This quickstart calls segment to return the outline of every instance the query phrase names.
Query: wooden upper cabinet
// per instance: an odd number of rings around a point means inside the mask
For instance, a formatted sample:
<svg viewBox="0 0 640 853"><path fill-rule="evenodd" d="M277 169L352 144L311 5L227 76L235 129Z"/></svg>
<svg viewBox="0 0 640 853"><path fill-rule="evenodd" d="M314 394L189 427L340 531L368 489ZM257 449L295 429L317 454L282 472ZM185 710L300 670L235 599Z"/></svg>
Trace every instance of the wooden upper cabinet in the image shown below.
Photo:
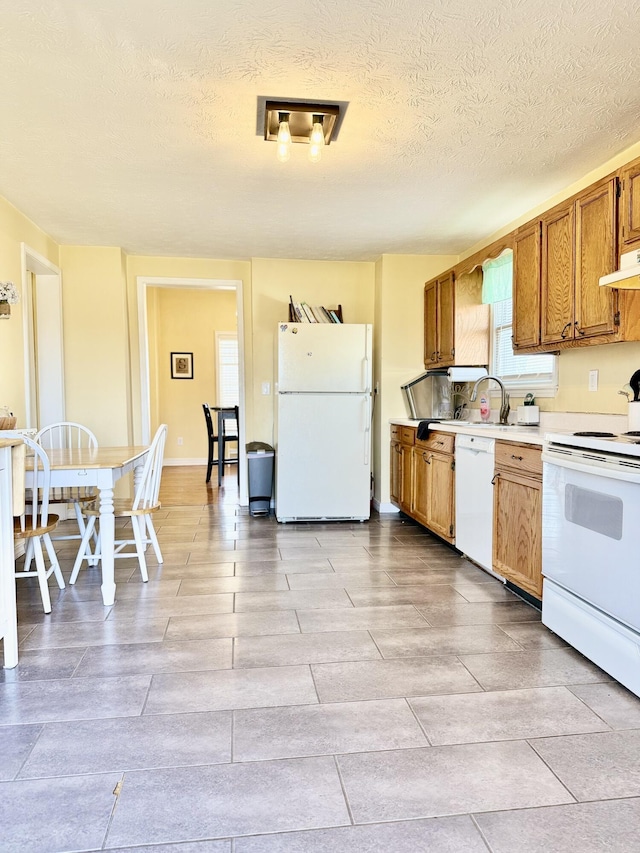
<svg viewBox="0 0 640 853"><path fill-rule="evenodd" d="M457 281L452 270L446 274L426 283L424 297L425 315L424 320L425 356L425 367L449 367L457 364L472 365L484 365L488 364L489 342L489 306L481 303L481 273L465 274Z"/></svg>
<svg viewBox="0 0 640 853"><path fill-rule="evenodd" d="M542 221L542 314L541 343L555 343L573 337L574 309L574 264L575 260L574 203L553 209Z"/></svg>
<svg viewBox="0 0 640 853"><path fill-rule="evenodd" d="M620 218L620 225L619 236L621 253L640 247L640 158L627 165L620 171L621 191Z"/></svg>
<svg viewBox="0 0 640 853"><path fill-rule="evenodd" d="M439 290L439 302L437 311L439 332L438 361L444 366L450 366L454 364L455 352L455 329L454 325L455 313L455 293L454 276L452 272L447 276L438 280Z"/></svg>
<svg viewBox="0 0 640 853"><path fill-rule="evenodd" d="M537 346L540 342L541 240L541 224L537 222L515 233L513 255L513 344L514 350L527 346Z"/></svg>
<svg viewBox="0 0 640 853"><path fill-rule="evenodd" d="M614 271L617 266L616 215L617 193L617 182L614 178L596 189L581 196L576 202L575 214L576 224L575 305L575 338L607 334L612 334L616 331L617 293L612 288L599 286L599 278Z"/></svg>
<svg viewBox="0 0 640 853"><path fill-rule="evenodd" d="M438 282L435 280L425 285L425 315L424 319L425 349L425 367L437 365L438 357L437 307L438 303Z"/></svg>

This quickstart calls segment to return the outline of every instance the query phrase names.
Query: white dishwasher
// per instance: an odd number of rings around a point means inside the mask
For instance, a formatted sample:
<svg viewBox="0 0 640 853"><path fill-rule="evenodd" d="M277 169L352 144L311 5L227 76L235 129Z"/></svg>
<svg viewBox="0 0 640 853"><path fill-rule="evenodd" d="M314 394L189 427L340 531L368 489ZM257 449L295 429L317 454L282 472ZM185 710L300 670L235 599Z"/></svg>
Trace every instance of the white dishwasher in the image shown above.
<svg viewBox="0 0 640 853"><path fill-rule="evenodd" d="M493 574L492 563L493 512L493 488L492 481L494 474L495 440L482 436L463 434L457 434L455 444L455 475L456 537L455 546L474 562Z"/></svg>

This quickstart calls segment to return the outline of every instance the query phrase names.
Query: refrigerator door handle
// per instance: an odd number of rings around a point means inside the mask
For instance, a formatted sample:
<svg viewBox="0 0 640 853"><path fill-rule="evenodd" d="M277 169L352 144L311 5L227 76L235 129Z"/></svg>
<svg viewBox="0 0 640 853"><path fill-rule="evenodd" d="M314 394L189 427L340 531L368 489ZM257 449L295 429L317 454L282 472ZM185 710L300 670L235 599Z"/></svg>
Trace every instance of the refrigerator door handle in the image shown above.
<svg viewBox="0 0 640 853"><path fill-rule="evenodd" d="M362 387L365 392L370 392L369 381L370 373L369 360L366 356L363 360L362 365L363 370L362 377Z"/></svg>

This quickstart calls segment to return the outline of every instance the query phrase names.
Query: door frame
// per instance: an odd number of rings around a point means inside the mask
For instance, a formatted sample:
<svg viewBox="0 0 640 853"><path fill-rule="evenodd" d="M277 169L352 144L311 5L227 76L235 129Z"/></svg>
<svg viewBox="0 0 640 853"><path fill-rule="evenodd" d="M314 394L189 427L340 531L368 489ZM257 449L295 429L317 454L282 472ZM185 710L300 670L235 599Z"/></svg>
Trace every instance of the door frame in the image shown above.
<svg viewBox="0 0 640 853"><path fill-rule="evenodd" d="M46 424L65 420L64 347L63 334L62 275L61 269L39 253L23 242L21 246L22 289L24 299L23 318L25 408L27 428L39 428ZM38 362L38 384L37 395L40 405L39 418L36 407L35 366L32 355L35 351ZM36 317L35 328L33 323L34 312Z"/></svg>
<svg viewBox="0 0 640 853"><path fill-rule="evenodd" d="M137 276L138 337L139 341L141 416L142 442L147 445L151 439L151 421L147 297L147 287L177 288L184 287L211 290L236 290L236 303L239 368L239 395L240 396L238 458L240 480L239 497L240 506L248 506L246 466L246 455L239 450L245 445L245 420L246 416L245 383L243 288L242 280L211 279L201 278Z"/></svg>

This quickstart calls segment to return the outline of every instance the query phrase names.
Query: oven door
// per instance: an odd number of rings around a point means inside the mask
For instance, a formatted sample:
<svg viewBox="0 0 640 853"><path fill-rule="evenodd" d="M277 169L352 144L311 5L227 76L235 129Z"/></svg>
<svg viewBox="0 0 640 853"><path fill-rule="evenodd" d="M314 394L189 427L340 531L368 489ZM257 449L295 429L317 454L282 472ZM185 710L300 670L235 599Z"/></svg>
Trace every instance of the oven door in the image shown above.
<svg viewBox="0 0 640 853"><path fill-rule="evenodd" d="M635 471L613 470L568 456L555 458L552 452L544 452L543 457L543 511L542 570L544 576L599 609L636 630L640 628L640 474Z"/></svg>

